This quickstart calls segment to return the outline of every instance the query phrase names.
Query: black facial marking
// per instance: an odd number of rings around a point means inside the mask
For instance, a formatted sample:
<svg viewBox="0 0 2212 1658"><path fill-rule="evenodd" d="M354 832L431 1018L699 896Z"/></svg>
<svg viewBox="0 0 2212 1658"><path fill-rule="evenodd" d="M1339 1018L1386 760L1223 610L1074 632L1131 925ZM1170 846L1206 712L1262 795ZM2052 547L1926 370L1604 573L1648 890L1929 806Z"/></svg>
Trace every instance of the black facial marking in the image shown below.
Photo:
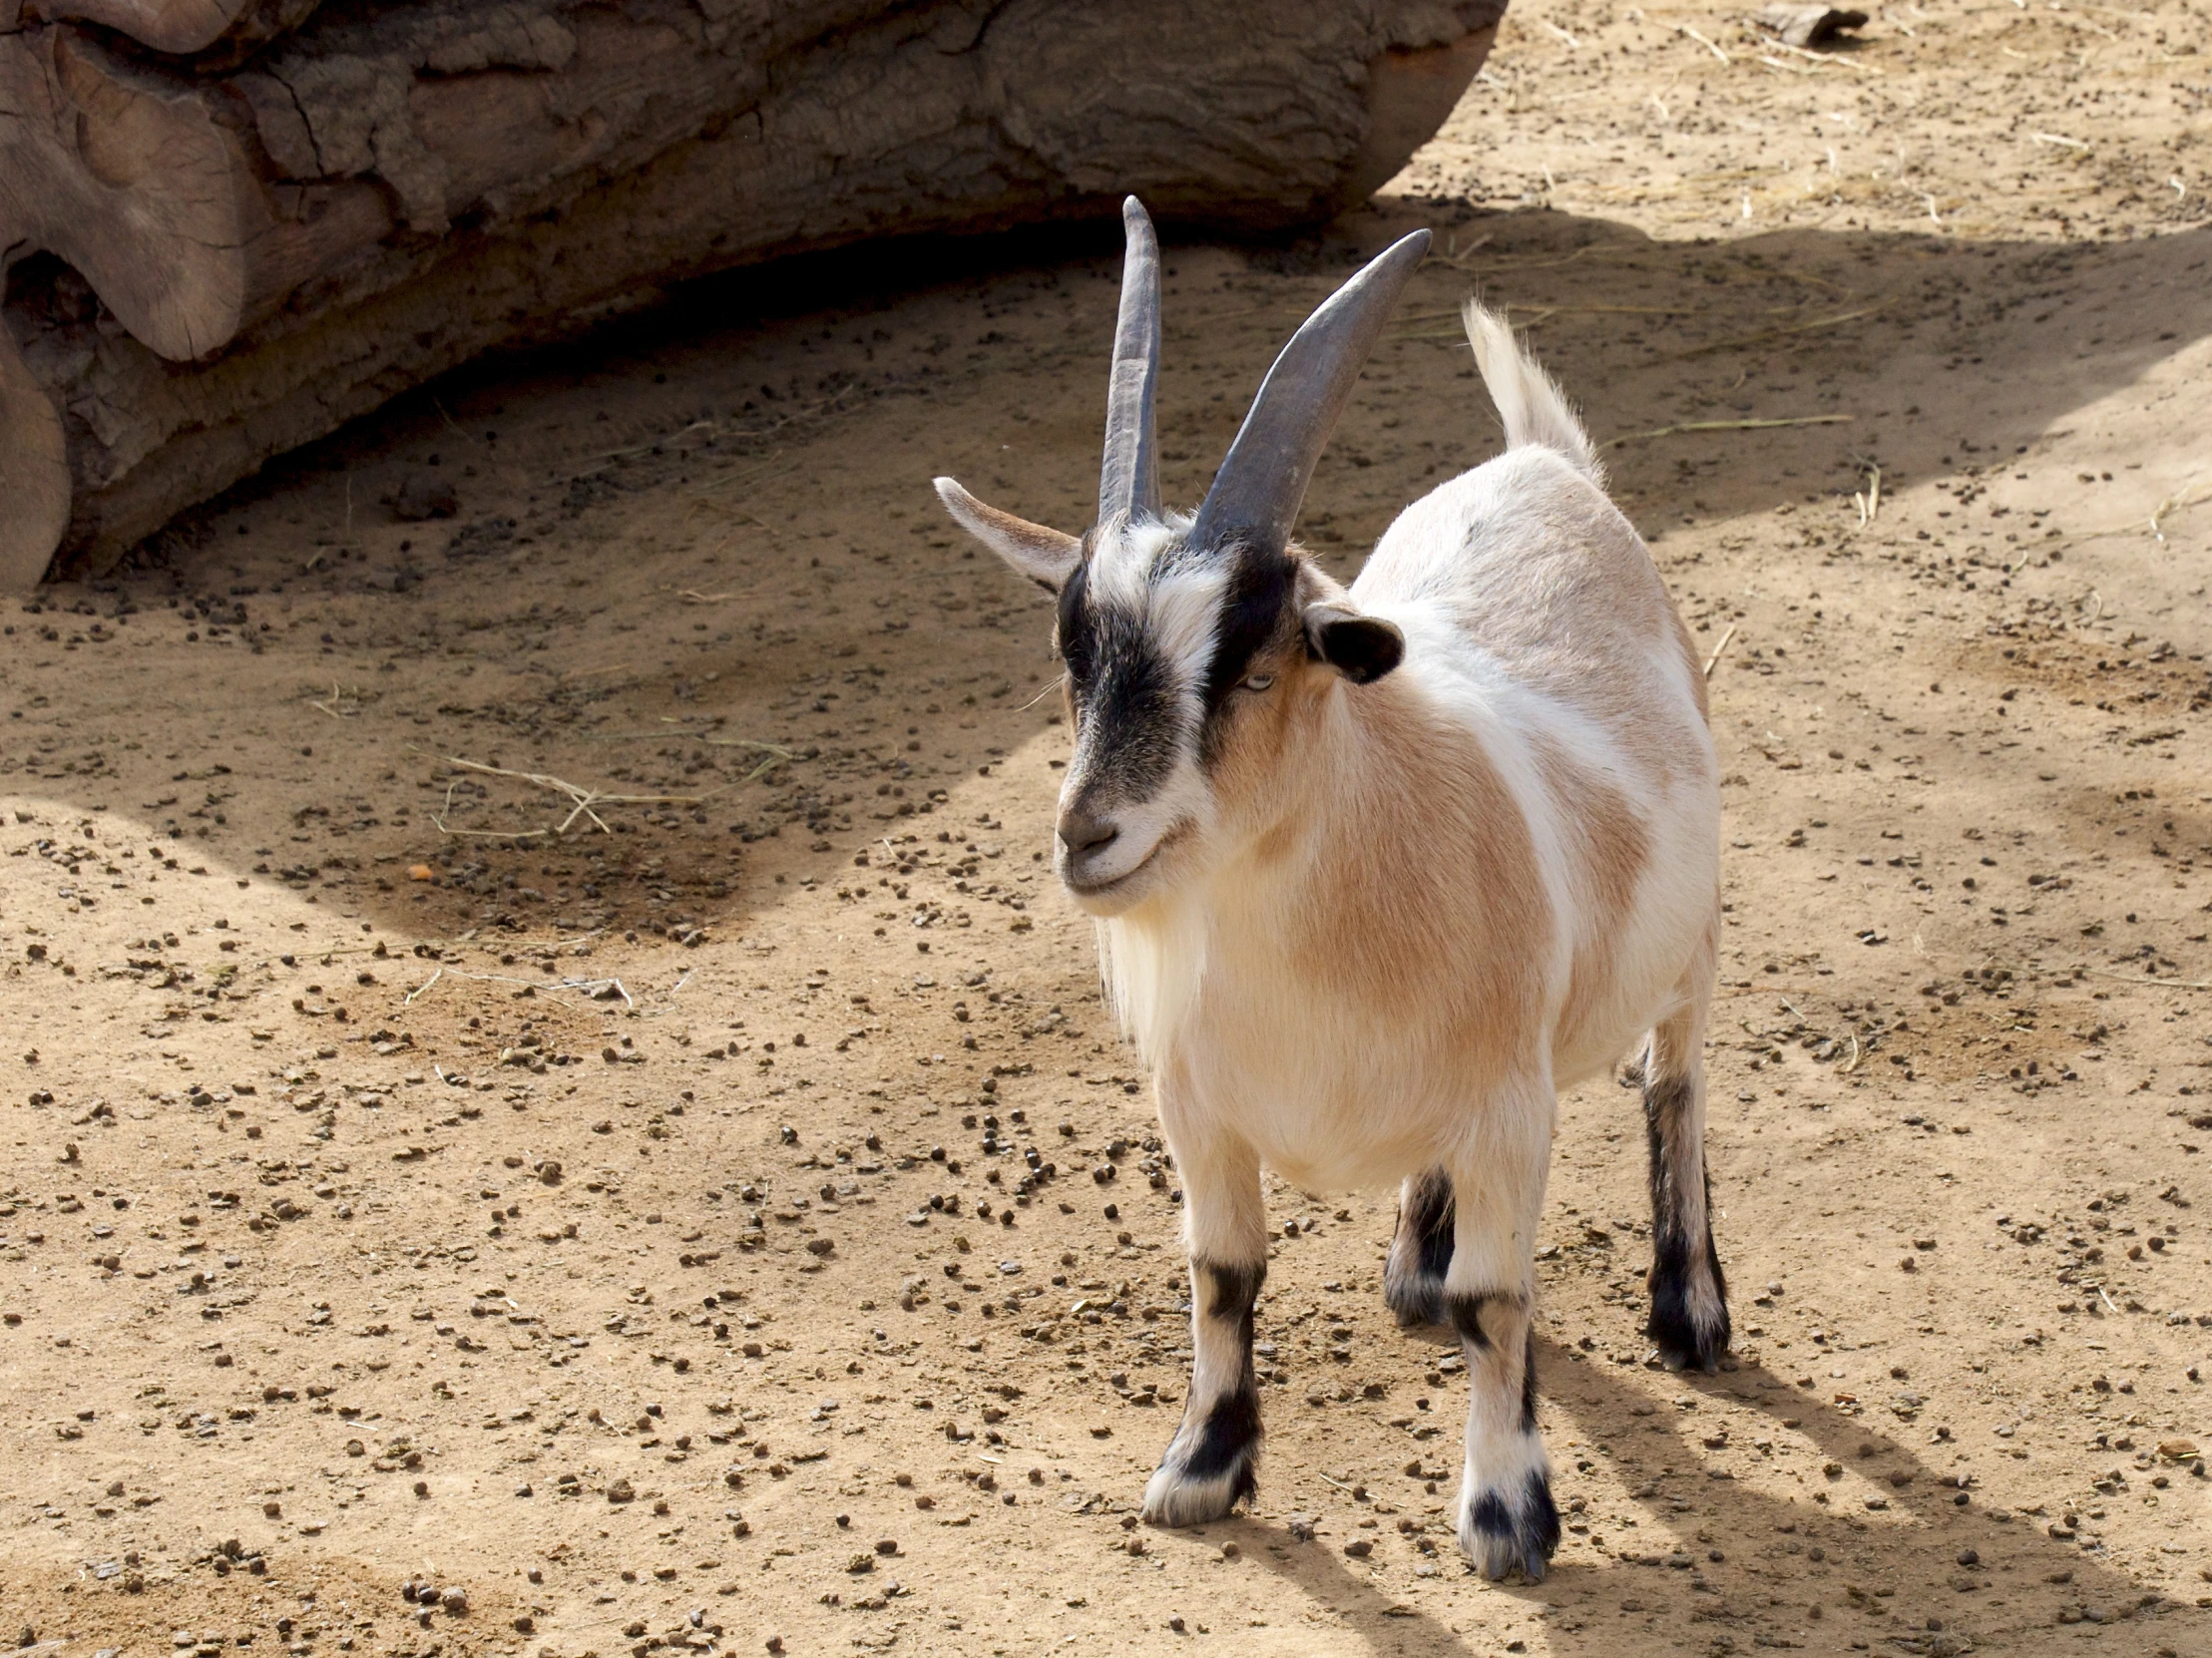
<svg viewBox="0 0 2212 1658"><path fill-rule="evenodd" d="M1294 590L1297 566L1288 555L1248 546L1225 550L1221 556L1235 560L1217 617L1204 698L1209 714L1248 673L1253 656L1280 637L1286 608Z"/></svg>
<svg viewBox="0 0 2212 1658"><path fill-rule="evenodd" d="M1172 769L1178 747L1177 714L1170 675L1138 621L1090 602L1087 566L1079 567L1061 592L1057 632L1060 652L1068 673L1079 731L1100 720L1114 738L1109 746L1093 754L1087 781L1102 802L1142 801L1157 793Z"/></svg>
<svg viewBox="0 0 2212 1658"><path fill-rule="evenodd" d="M1691 1079L1672 1076L1647 1083L1644 1094L1653 1221L1653 1259L1648 1279L1652 1301L1646 1331L1669 1362L1712 1370L1727 1349L1731 1331L1725 1304L1726 1285L1709 1224L1710 1209L1709 1176L1701 1162L1698 1175L1706 1198L1701 1210L1706 1219L1695 1237L1683 1211L1682 1196L1671 1175L1672 1154L1692 1102ZM1722 1311L1716 1328L1700 1330L1691 1310L1692 1279L1700 1257Z"/></svg>
<svg viewBox="0 0 2212 1658"><path fill-rule="evenodd" d="M1078 565L1059 595L1057 624L1059 649L1072 681L1079 686L1089 680L1094 652L1089 632L1088 582L1089 561Z"/></svg>
<svg viewBox="0 0 2212 1658"><path fill-rule="evenodd" d="M1493 1344L1481 1325L1481 1312L1486 1303L1497 1298L1480 1294L1467 1295L1447 1295L1444 1299L1444 1310L1446 1318L1466 1345L1478 1351L1486 1350Z"/></svg>
<svg viewBox="0 0 2212 1658"><path fill-rule="evenodd" d="M1296 587L1297 563L1286 554L1248 546L1223 548L1217 557L1234 561L1216 620L1212 650L1204 692L1204 720L1200 734L1200 757L1209 762L1216 752L1232 692L1250 672L1255 657L1282 638Z"/></svg>
<svg viewBox="0 0 2212 1658"><path fill-rule="evenodd" d="M1444 1322L1442 1303L1443 1289L1451 1261L1456 1214L1453 1190L1448 1176L1440 1169L1425 1172L1415 1183L1411 1198L1402 1210L1385 1270L1385 1303L1405 1330Z"/></svg>

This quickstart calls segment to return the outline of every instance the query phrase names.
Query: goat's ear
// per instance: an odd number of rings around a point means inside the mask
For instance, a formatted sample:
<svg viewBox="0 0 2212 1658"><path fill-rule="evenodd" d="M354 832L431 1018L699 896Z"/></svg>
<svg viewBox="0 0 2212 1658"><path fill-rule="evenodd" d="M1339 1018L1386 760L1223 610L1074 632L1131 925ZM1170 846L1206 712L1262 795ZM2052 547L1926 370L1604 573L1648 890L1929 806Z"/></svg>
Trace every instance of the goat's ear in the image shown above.
<svg viewBox="0 0 2212 1658"><path fill-rule="evenodd" d="M1391 622L1353 611L1341 603L1323 602L1307 606L1303 613L1303 627L1309 657L1326 663L1355 684L1367 684L1393 671L1403 659L1405 644L1403 632Z"/></svg>
<svg viewBox="0 0 2212 1658"><path fill-rule="evenodd" d="M950 514L969 534L999 556L1018 573L1057 594L1082 560L1080 539L1025 520L982 503L949 477L936 478L933 485Z"/></svg>

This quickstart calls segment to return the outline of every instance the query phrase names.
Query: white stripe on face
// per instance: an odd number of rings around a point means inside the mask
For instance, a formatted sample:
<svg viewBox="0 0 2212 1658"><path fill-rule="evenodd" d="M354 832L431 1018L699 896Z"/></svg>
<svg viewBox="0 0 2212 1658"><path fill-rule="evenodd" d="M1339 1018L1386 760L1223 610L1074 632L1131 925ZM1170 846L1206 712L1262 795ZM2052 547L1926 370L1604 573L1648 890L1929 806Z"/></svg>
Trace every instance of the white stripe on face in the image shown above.
<svg viewBox="0 0 2212 1658"><path fill-rule="evenodd" d="M1139 732L1089 719L1067 782L1071 791L1080 790L1090 773L1112 769L1112 750L1131 741L1178 755L1178 767L1195 756L1197 732L1204 716L1204 690L1231 571L1223 560L1194 555L1178 540L1181 526L1108 524L1100 531L1085 578L1084 604L1090 624L1102 637L1115 633L1136 643L1163 696L1145 700L1151 729ZM1120 702L1111 683L1084 687L1101 711L1116 712ZM1111 680L1118 658L1129 654L1124 645L1098 653L1099 678Z"/></svg>
<svg viewBox="0 0 2212 1658"><path fill-rule="evenodd" d="M1222 560L1193 555L1180 538L1187 526L1179 521L1168 524L1109 523L1099 531L1087 576L1089 603L1138 623L1161 663L1172 670L1179 690L1188 697L1194 718L1210 661L1216 623L1229 573Z"/></svg>
<svg viewBox="0 0 2212 1658"><path fill-rule="evenodd" d="M1160 656L1174 673L1184 708L1193 730L1203 713L1203 692L1216 641L1218 621L1228 582L1228 570L1216 560L1204 566L1185 568L1155 576L1150 586L1149 630Z"/></svg>
<svg viewBox="0 0 2212 1658"><path fill-rule="evenodd" d="M1144 595L1154 568L1179 544L1179 528L1165 524L1133 524L1114 519L1098 527L1086 577L1094 603L1114 606L1126 614L1140 615L1144 608Z"/></svg>

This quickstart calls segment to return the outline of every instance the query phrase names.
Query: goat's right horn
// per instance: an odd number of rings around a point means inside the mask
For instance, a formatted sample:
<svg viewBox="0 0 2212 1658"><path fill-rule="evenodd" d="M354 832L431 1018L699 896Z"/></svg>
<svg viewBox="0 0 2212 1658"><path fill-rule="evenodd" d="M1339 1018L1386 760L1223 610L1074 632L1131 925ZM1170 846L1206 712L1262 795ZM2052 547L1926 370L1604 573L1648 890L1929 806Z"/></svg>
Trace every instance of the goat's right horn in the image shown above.
<svg viewBox="0 0 2212 1658"><path fill-rule="evenodd" d="M1154 403L1161 346L1159 257L1155 229L1139 201L1132 194L1123 203L1126 247L1111 371L1099 498L1099 519L1102 524L1117 515L1134 520L1159 520L1161 509L1157 475Z"/></svg>

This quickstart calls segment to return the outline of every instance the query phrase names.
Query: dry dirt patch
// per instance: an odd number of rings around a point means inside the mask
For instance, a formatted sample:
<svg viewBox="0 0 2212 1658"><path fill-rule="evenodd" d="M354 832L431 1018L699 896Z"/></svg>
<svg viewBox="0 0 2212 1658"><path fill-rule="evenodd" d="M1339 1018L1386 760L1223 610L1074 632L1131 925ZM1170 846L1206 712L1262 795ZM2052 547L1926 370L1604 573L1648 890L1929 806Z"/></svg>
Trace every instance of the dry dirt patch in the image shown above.
<svg viewBox="0 0 2212 1658"><path fill-rule="evenodd" d="M1362 252L1420 221L1443 240L1316 481L1306 533L1347 571L1403 501L1486 452L1489 418L1445 316L1473 286L1511 306L1576 397L1707 653L1727 786L1729 931L1714 1043L1714 1195L1740 1323L1736 1369L1685 1381L1643 1367L1641 1137L1631 1094L1601 1083L1565 1100L1544 1250L1546 1422L1571 1530L1546 1585L1488 1588L1463 1573L1447 1527L1461 1385L1451 1356L1392 1334L1376 1293L1390 1196L1273 1190L1274 1262L1260 1317L1271 1445L1256 1512L1197 1534L1146 1533L1132 1511L1185 1381L1175 1178L1097 995L1087 936L1043 866L1059 732L1043 604L960 546L926 491L943 470L1019 510L1073 524L1090 494L1116 257L1017 244L1000 269L824 287L733 328L714 294L657 326L440 388L225 503L116 584L55 590L8 621L0 932L10 1003L0 1344L10 1379L0 1603L40 1642L320 1653L908 1649L1562 1652L2203 1650L2208 1145L2203 579L2209 400L2201 12L1910 7L1821 64L1763 47L1729 13L1543 6L1515 13L1484 83L1377 211L1289 249L1172 248L1162 400L1169 495L1195 499L1275 344ZM457 760L633 798L552 837L574 794Z"/></svg>

